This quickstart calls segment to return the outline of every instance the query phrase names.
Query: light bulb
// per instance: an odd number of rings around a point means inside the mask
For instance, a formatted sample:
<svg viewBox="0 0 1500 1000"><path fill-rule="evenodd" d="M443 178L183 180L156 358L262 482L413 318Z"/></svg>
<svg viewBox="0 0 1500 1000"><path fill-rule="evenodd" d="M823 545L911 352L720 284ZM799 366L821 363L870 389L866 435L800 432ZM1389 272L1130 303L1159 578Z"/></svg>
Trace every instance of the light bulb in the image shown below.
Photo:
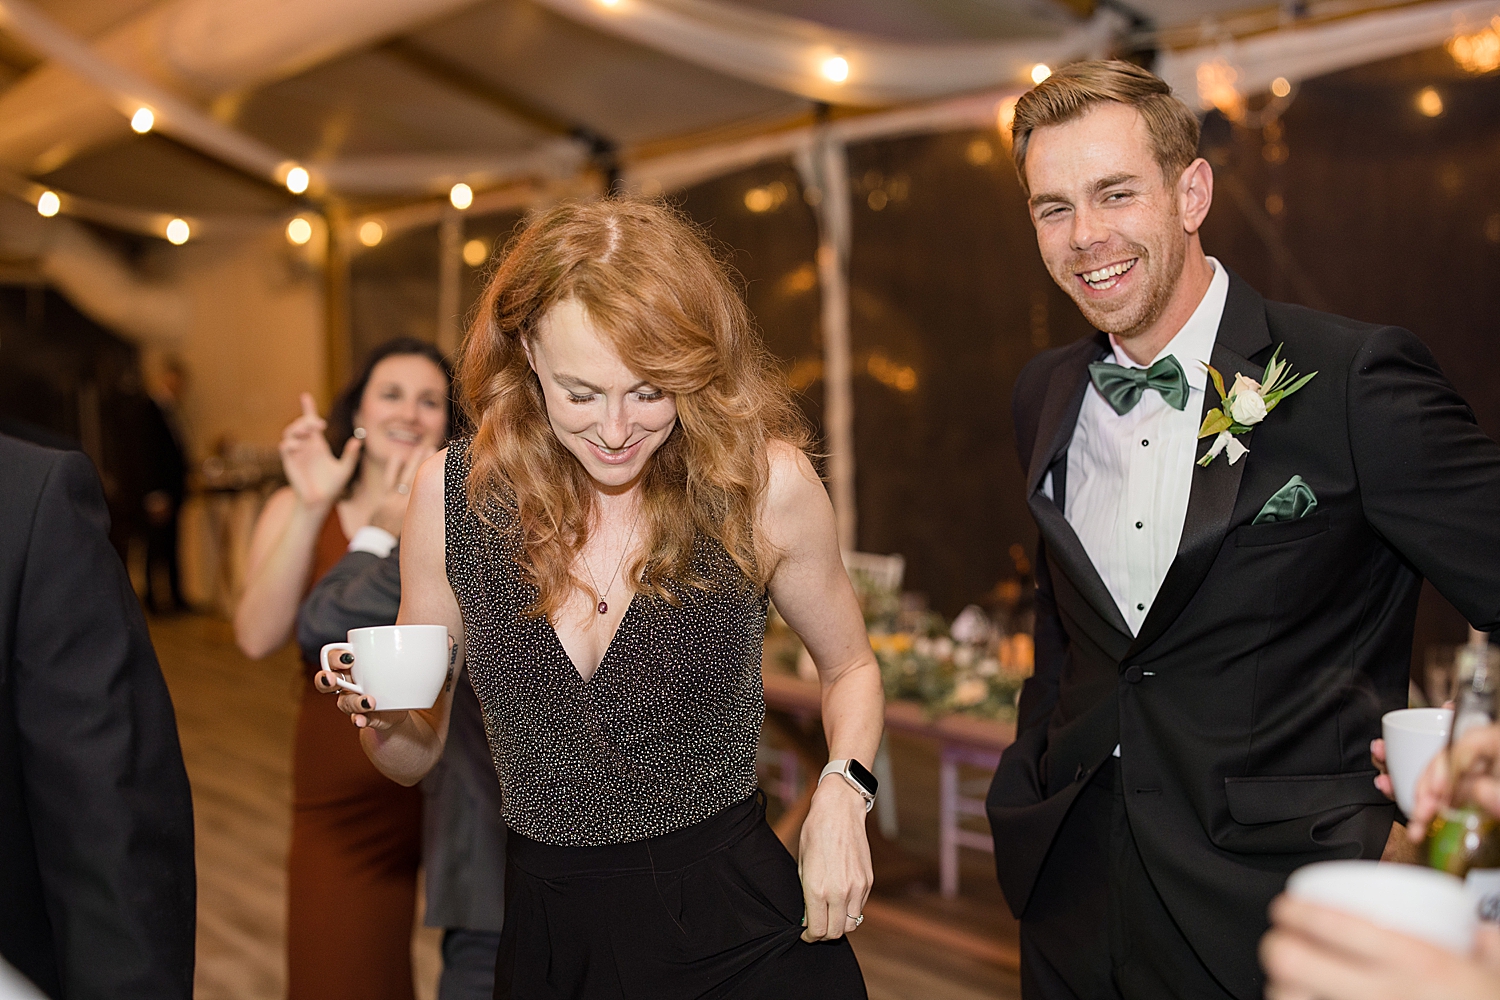
<svg viewBox="0 0 1500 1000"><path fill-rule="evenodd" d="M1030 72L1030 77L1034 85L1039 85L1052 75L1052 70L1047 64L1041 63L1037 63L1032 68Z"/></svg>
<svg viewBox="0 0 1500 1000"><path fill-rule="evenodd" d="M361 243L367 247L375 247L381 242L385 234L385 228L382 223L376 220L368 220L359 226L358 237Z"/></svg>
<svg viewBox="0 0 1500 1000"><path fill-rule="evenodd" d="M294 245L306 245L310 240L313 232L311 223L305 218L299 216L290 220L286 228L286 238Z"/></svg>
<svg viewBox="0 0 1500 1000"><path fill-rule="evenodd" d="M850 67L847 59L841 56L831 56L823 61L820 68L822 75L831 82L841 84L847 81L850 71Z"/></svg>
<svg viewBox="0 0 1500 1000"><path fill-rule="evenodd" d="M60 210L61 204L59 195L50 190L45 190L38 198L36 205L38 213L45 217L54 217Z"/></svg>
<svg viewBox="0 0 1500 1000"><path fill-rule="evenodd" d="M308 190L310 179L308 171L300 166L295 166L288 170L284 183L287 189L294 194L302 194Z"/></svg>
<svg viewBox="0 0 1500 1000"><path fill-rule="evenodd" d="M1443 114L1444 106L1440 94L1432 87L1426 87L1418 93L1416 102L1419 111L1427 117L1434 118Z"/></svg>
<svg viewBox="0 0 1500 1000"><path fill-rule="evenodd" d="M489 249L485 241L481 239L476 238L468 241L462 247L462 258L467 265L473 268L481 266L488 259Z"/></svg>
<svg viewBox="0 0 1500 1000"><path fill-rule="evenodd" d="M189 225L183 218L174 218L167 225L165 229L165 235L168 241L175 245L181 245L187 242L191 234Z"/></svg>
<svg viewBox="0 0 1500 1000"><path fill-rule="evenodd" d="M1278 98L1286 98L1291 92L1291 86L1290 81L1285 77L1279 76L1272 81L1270 89L1273 95Z"/></svg>
<svg viewBox="0 0 1500 1000"><path fill-rule="evenodd" d="M472 205L474 197L472 189L469 185L461 182L453 185L449 194L450 203L459 210L466 210Z"/></svg>
<svg viewBox="0 0 1500 1000"><path fill-rule="evenodd" d="M130 123L133 130L139 134L146 134L153 129L155 122L154 112L149 108L142 105L133 115Z"/></svg>

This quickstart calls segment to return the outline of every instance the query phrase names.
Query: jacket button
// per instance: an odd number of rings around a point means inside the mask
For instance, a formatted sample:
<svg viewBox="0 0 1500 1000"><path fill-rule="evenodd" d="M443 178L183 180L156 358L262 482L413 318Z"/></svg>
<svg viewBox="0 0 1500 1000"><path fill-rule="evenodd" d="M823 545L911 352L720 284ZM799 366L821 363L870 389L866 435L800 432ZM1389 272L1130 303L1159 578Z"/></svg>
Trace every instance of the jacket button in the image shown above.
<svg viewBox="0 0 1500 1000"><path fill-rule="evenodd" d="M1137 684L1143 679L1143 671L1139 666L1133 665L1126 669L1124 673L1124 677L1126 681L1132 684Z"/></svg>

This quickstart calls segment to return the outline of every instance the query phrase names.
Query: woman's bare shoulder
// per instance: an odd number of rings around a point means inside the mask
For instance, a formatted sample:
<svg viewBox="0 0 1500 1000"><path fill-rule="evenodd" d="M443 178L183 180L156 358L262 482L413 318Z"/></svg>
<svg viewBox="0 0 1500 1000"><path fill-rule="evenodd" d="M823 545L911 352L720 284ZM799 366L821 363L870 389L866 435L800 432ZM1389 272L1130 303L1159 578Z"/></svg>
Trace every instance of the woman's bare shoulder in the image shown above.
<svg viewBox="0 0 1500 1000"><path fill-rule="evenodd" d="M445 485L449 448L444 448L426 459L419 468L413 487L412 502L417 503L423 502L430 503L435 501L441 506L445 493Z"/></svg>
<svg viewBox="0 0 1500 1000"><path fill-rule="evenodd" d="M767 449L768 470L767 503L774 510L784 503L795 503L798 499L810 496L813 492L824 493L822 481L807 454L800 447L780 439L769 442Z"/></svg>
<svg viewBox="0 0 1500 1000"><path fill-rule="evenodd" d="M288 520L297 500L295 490L287 484L275 490L266 501L262 508L257 524L278 528Z"/></svg>

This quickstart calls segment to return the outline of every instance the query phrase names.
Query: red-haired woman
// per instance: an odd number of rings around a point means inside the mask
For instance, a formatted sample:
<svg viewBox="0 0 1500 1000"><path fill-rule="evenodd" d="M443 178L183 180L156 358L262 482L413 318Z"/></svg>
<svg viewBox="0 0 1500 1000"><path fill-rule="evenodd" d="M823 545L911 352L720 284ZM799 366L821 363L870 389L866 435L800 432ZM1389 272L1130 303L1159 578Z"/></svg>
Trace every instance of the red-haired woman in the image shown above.
<svg viewBox="0 0 1500 1000"><path fill-rule="evenodd" d="M479 429L423 466L414 489L403 540L401 622L445 623L461 645L483 708L504 799L512 870L495 997L865 997L862 975L844 934L859 926L872 875L864 822L874 785L857 762L872 760L881 734L880 677L839 552L830 502L804 451L806 433L730 279L691 224L660 204L607 200L560 206L534 219L512 244L491 281L463 352L459 386ZM753 768L764 708L760 669L767 595L805 641L819 669L831 765L815 794L795 862L767 826ZM442 752L449 696L428 712L382 712L365 697L341 696L376 767L401 783L418 782Z"/></svg>

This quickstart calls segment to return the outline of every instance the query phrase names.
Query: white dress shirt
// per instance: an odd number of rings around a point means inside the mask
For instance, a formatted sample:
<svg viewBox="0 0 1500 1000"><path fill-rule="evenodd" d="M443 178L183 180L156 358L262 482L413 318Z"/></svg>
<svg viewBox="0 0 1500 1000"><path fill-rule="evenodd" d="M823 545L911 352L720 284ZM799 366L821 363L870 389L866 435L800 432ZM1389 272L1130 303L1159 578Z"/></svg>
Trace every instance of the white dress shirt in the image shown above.
<svg viewBox="0 0 1500 1000"><path fill-rule="evenodd" d="M1190 391L1184 410L1171 409L1156 390L1146 389L1134 409L1118 415L1093 385L1089 385L1068 452L1064 513L1133 634L1137 634L1176 555L1187 510L1210 361L1228 292L1227 271L1211 256L1214 273L1210 286L1191 317L1151 363L1173 354L1184 371ZM1133 368L1150 367L1136 364L1112 338L1114 363Z"/></svg>

